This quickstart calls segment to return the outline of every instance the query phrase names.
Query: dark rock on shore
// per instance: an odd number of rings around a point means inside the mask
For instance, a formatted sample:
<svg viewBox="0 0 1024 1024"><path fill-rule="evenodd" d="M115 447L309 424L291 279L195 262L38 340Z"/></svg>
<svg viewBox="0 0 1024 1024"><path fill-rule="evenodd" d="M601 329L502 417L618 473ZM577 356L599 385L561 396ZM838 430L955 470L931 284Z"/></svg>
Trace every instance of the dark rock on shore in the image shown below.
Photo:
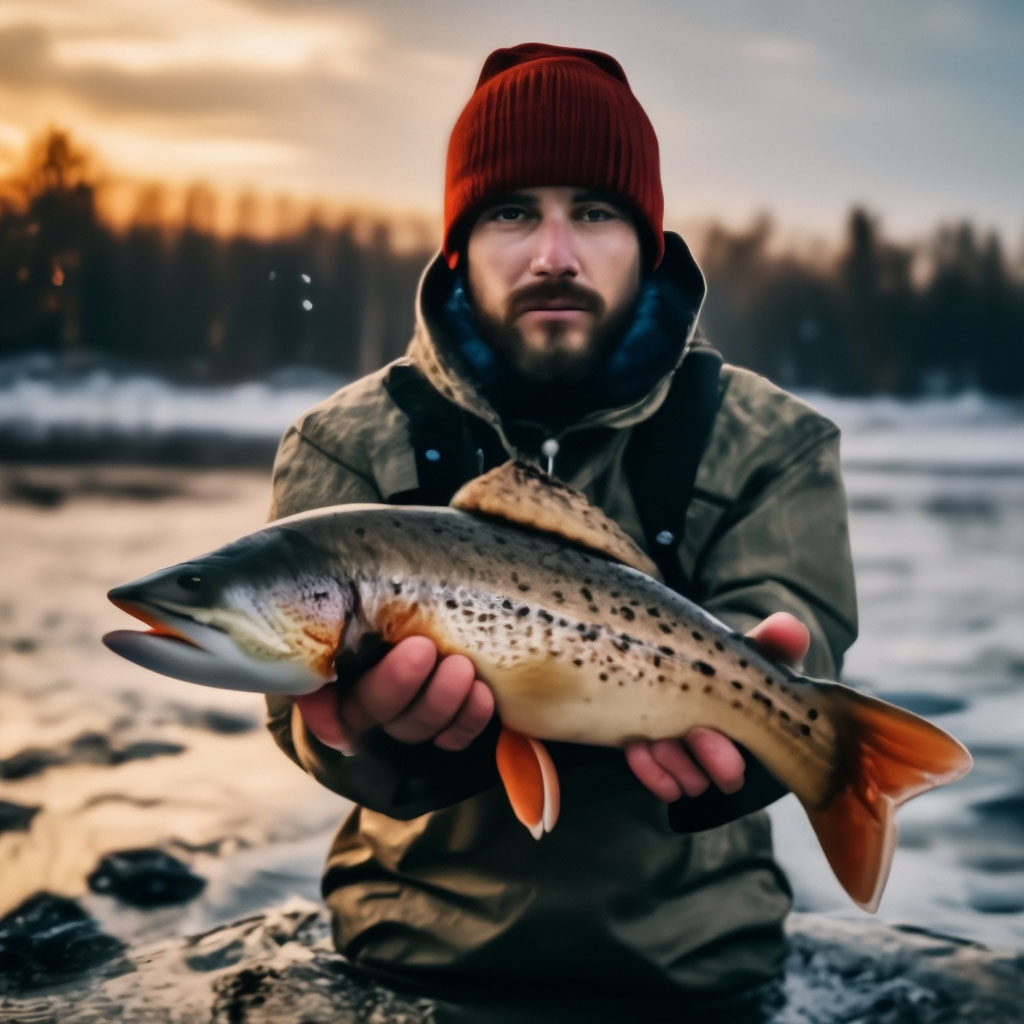
<svg viewBox="0 0 1024 1024"><path fill-rule="evenodd" d="M52 766L82 764L117 765L132 760L183 753L185 749L181 744L158 740L130 740L122 744L112 743L110 738L99 733L88 732L80 735L59 747L51 749L30 747L0 761L0 779L18 780L39 774Z"/></svg>
<svg viewBox="0 0 1024 1024"><path fill-rule="evenodd" d="M196 897L205 888L206 880L193 873L186 864L160 850L141 849L116 852L104 857L97 868L87 879L91 890L100 894L113 896L130 905L143 908L184 903Z"/></svg>
<svg viewBox="0 0 1024 1024"><path fill-rule="evenodd" d="M96 969L85 985L0 997L0 1020L89 1024L114 1019L130 1024L186 1024L203 1019L215 1023L277 1024L281 1020L379 1024L416 1024L443 1019L430 1001L399 994L360 976L332 949L325 910L306 901L294 901L284 907L186 939L169 940L128 954L125 959ZM1024 960L1021 956L917 929L891 926L868 920L842 920L821 915L795 914L789 923L790 947L785 978L757 1017L759 1024L958 1024L968 1021L989 1024L1019 1024L1024 990Z"/></svg>
<svg viewBox="0 0 1024 1024"><path fill-rule="evenodd" d="M41 808L37 806L28 806L0 799L0 833L7 831L23 831L27 830L32 820Z"/></svg>
<svg viewBox="0 0 1024 1024"><path fill-rule="evenodd" d="M46 893L41 893L32 897L0 920L0 992L24 992L51 985L68 977L89 971L118 957L125 946L120 940L101 931L94 920L73 901ZM0 998L0 1011L5 1005ZM0 1012L0 1020L7 1020Z"/></svg>

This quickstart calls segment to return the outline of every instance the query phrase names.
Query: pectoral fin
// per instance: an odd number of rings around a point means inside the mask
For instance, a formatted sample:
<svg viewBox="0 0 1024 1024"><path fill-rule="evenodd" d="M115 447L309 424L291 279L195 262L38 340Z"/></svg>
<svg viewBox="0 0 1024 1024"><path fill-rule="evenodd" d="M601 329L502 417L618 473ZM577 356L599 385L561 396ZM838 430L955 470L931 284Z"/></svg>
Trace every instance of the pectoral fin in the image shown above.
<svg viewBox="0 0 1024 1024"><path fill-rule="evenodd" d="M515 815L528 829L535 839L552 830L558 818L560 802L557 772L549 753L541 742L503 726L498 742L496 754L498 770Z"/></svg>

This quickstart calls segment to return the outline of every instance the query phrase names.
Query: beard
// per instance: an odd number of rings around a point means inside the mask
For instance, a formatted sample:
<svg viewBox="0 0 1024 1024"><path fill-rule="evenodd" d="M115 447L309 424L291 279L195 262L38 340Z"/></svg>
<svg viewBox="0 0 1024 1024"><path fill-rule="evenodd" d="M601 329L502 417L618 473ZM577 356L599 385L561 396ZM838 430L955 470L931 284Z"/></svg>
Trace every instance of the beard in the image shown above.
<svg viewBox="0 0 1024 1024"><path fill-rule="evenodd" d="M527 286L511 295L504 316L496 317L476 308L476 318L484 338L521 384L547 391L553 386L580 385L599 371L604 356L613 349L630 319L634 304L632 300L619 308L608 311L600 295L569 281L556 281ZM557 303L583 311L584 315L567 320L538 318L530 323L525 315L546 303Z"/></svg>

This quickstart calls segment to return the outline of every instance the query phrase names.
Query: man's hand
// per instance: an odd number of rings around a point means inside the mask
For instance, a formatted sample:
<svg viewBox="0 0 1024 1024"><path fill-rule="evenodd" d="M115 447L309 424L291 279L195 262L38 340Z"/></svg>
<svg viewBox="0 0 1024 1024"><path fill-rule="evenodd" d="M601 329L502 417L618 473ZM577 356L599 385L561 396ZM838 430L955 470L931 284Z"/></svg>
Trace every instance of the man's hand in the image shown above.
<svg viewBox="0 0 1024 1024"><path fill-rule="evenodd" d="M494 698L489 688L477 678L471 660L459 654L439 659L434 643L426 637L416 636L403 639L379 662L364 673L339 696L337 683L330 683L313 693L295 699L307 727L321 742L348 755L353 752L356 739L368 729L379 726L396 739L412 744L431 740L442 749L456 751L464 749L484 730L494 711Z"/></svg>
<svg viewBox="0 0 1024 1024"><path fill-rule="evenodd" d="M713 783L722 793L736 793L744 783L744 762L737 748L726 736L712 729L697 727L689 731L682 740L636 741L626 747L627 762L638 779L656 796L668 803L678 800L684 795L692 797L699 796ZM788 613L778 612L768 617L747 634L768 658L795 665L803 658L809 646L809 633L801 622Z"/></svg>

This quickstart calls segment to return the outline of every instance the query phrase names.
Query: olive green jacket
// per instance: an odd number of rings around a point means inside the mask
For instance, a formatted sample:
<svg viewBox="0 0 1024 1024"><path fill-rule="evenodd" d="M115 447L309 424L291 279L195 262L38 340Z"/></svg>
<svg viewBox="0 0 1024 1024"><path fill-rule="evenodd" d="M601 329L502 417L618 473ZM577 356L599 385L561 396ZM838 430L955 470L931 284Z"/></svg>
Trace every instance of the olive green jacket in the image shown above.
<svg viewBox="0 0 1024 1024"><path fill-rule="evenodd" d="M620 751L554 744L562 791L562 814L555 830L537 843L515 819L493 770L491 732L461 755L369 735L354 757L345 758L312 737L288 698L271 697L269 728L284 752L320 782L357 803L333 842L323 882L338 949L356 963L429 992L575 982L591 992L643 993L652 998L731 991L754 985L778 973L783 955L782 922L790 907L790 888L772 856L769 820L762 811L705 832L679 835L670 827L665 807L633 777ZM722 401L699 471L678 554L704 607L744 631L774 611L789 610L808 626L812 638L804 669L814 676L834 678L856 631L855 601L836 427L802 402L749 371L725 365L720 382ZM275 465L271 518L338 503L381 501L418 485L406 419L382 384L387 368L340 390L300 419L284 436ZM670 373L638 402L588 415L563 433L555 472L584 491L644 547L643 532L624 476L622 457L632 426L652 413L666 396ZM451 282L444 261L434 260L421 280L415 332L407 356L445 397L494 428L511 457L518 453L446 337L438 311ZM671 235L664 267L699 310L704 282L681 240ZM678 339L679 359L692 343L693 321Z"/></svg>

